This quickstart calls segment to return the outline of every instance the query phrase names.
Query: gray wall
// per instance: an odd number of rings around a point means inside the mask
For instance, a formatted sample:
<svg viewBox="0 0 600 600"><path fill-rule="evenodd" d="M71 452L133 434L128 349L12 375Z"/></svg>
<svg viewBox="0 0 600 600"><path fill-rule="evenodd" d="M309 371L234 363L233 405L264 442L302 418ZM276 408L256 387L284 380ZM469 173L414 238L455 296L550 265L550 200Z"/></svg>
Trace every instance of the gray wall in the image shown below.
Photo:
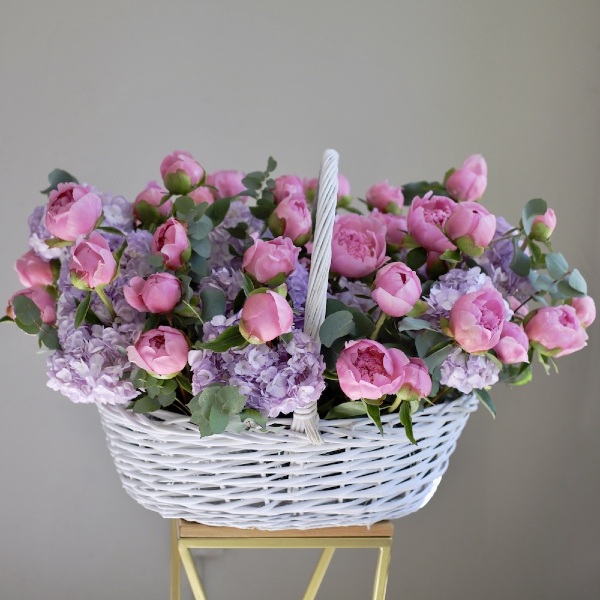
<svg viewBox="0 0 600 600"><path fill-rule="evenodd" d="M46 173L58 165L103 188L132 198L157 172L161 157L175 148L190 149L207 168L260 169L270 153L279 159L282 172L315 173L324 147L339 149L343 168L358 193L387 176L393 182L438 176L472 152L483 152L491 166L486 206L516 222L523 202L541 195L559 212L556 246L586 274L593 294L600 298L598 255L600 216L596 182L600 144L600 4L593 0L479 2L474 0L402 2L365 1L241 2L105 0L101 2L0 0L0 158L3 194L0 227L0 298L7 298L19 286L11 264L26 248L26 217L40 201ZM470 421L437 495L424 511L398 521L388 598L589 599L599 586L600 534L598 473L600 406L596 377L600 357L599 326L595 325L586 351L560 360L561 375L546 377L538 368L534 382L526 389L494 391L499 415L494 423L482 409ZM32 340L9 325L0 326L3 417L0 421L0 598L10 600L50 599L166 598L168 594L168 522L134 504L119 487L94 407L73 405L45 387L45 365ZM314 558L313 554L229 552L206 563L208 589L214 599L299 597ZM321 597L347 600L368 598L374 557L361 551L336 558Z"/></svg>

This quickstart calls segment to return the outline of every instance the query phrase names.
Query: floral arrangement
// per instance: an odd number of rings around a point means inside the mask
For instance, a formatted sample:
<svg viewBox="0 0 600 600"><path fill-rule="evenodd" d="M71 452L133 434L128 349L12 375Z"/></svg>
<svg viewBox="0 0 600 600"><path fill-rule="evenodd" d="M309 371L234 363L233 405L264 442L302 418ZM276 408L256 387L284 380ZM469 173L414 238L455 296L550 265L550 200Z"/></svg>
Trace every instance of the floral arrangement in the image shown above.
<svg viewBox="0 0 600 600"><path fill-rule="evenodd" d="M320 344L302 331L311 257L317 179L304 180L294 175L271 177L277 163L270 158L265 172L220 171L209 174L188 152L178 151L166 157L160 166L162 183L150 182L132 203L80 182L63 170L51 172L47 204L35 209L29 220L29 251L16 261L16 271L24 288L11 297L4 320L12 321L48 348L48 385L75 402L118 404L141 414L163 409L189 415L202 435L264 427L268 419L316 404L324 419L367 415L381 428L381 414L395 411L413 443L412 415L428 403L443 402L473 391L491 412L495 411L488 389L501 379L516 386L529 382L536 359L549 371L556 359L586 346L587 328L595 318L595 303L587 294L585 279L550 244L557 217L542 199L528 201L516 226L491 213L480 202L487 186L487 165L480 155L469 156L461 167L447 172L442 182L419 182L397 187L385 182L371 186L364 198L352 198L348 180L339 175L338 214L334 226L326 319L320 329Z"/></svg>

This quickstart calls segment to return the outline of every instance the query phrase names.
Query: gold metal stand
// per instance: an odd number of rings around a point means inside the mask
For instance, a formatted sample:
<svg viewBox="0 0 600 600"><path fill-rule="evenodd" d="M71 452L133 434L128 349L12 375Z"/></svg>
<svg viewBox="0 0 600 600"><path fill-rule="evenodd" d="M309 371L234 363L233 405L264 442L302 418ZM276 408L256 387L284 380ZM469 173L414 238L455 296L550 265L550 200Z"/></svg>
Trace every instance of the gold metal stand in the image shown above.
<svg viewBox="0 0 600 600"><path fill-rule="evenodd" d="M385 600L393 531L392 523L387 521L376 524L369 528L362 526L336 527L308 530L291 530L271 531L247 530L225 527L212 527L181 520L172 520L171 572L171 600L180 600L180 559L185 569L195 600L208 600L192 558L191 549L224 548L250 549L265 548L322 548L322 552L302 600L314 600L336 548L379 548L379 557L377 565L373 590L373 600Z"/></svg>

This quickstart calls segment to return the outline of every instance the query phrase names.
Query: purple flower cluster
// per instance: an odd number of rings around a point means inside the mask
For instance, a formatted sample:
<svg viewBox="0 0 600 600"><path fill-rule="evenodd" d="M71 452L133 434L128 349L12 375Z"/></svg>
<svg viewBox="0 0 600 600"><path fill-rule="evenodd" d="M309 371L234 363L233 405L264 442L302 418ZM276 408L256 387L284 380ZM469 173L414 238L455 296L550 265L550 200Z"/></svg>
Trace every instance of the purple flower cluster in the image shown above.
<svg viewBox="0 0 600 600"><path fill-rule="evenodd" d="M197 394L214 382L238 387L240 393L247 397L246 405L272 417L293 412L297 408L304 408L319 398L325 387L323 376L324 364L317 345L309 336L298 330L293 330L289 341L281 340L275 348L266 344L250 345L242 349L232 349L223 353L217 353L210 351L190 351L190 364L192 368L192 382L193 392ZM236 318L216 317L211 323L205 325L205 339L211 339L223 329L235 322Z"/></svg>
<svg viewBox="0 0 600 600"><path fill-rule="evenodd" d="M466 394L470 393L474 389L481 389L494 384L499 380L499 376L500 368L497 363L484 355L469 354L457 347L453 348L440 367L441 374L439 382L443 385L454 388Z"/></svg>

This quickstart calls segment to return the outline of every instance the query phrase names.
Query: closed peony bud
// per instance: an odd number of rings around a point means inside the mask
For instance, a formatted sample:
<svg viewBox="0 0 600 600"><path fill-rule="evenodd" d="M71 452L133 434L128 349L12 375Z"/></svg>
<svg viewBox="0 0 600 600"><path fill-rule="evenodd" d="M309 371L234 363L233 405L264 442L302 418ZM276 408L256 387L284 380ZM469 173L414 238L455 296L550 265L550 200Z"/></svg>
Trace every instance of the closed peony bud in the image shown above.
<svg viewBox="0 0 600 600"><path fill-rule="evenodd" d="M127 354L130 361L147 372L154 377L160 379L167 379L175 377L186 365L190 348L188 340L180 330L166 326L161 326L157 329L153 329L141 334L135 344L127 348Z"/></svg>
<svg viewBox="0 0 600 600"><path fill-rule="evenodd" d="M374 185L366 192L366 201L369 207L377 209L384 213L391 213L398 214L404 205L404 199L401 187L396 187L389 184L387 180Z"/></svg>
<svg viewBox="0 0 600 600"><path fill-rule="evenodd" d="M164 272L151 275L145 280L140 277L133 277L129 282L129 284L123 287L123 291L125 298L130 305L141 312L160 313L166 313L171 312L181 299L182 291L182 286L180 280L172 274Z"/></svg>
<svg viewBox="0 0 600 600"><path fill-rule="evenodd" d="M44 260L35 253L34 251L30 250L22 256L16 262L15 267L19 280L23 286L28 288L33 287L41 287L54 284L54 274L50 262Z"/></svg>
<svg viewBox="0 0 600 600"><path fill-rule="evenodd" d="M290 238L295 245L300 246L304 245L311 237L312 227L311 215L306 201L303 196L295 195L289 195L277 205L268 222L269 229L276 236L282 236Z"/></svg>
<svg viewBox="0 0 600 600"><path fill-rule="evenodd" d="M206 184L214 188L213 193L215 199L219 199L223 198L236 196L246 190L246 186L242 182L245 176L245 173L233 170L221 170L213 173L207 176Z"/></svg>
<svg viewBox="0 0 600 600"><path fill-rule="evenodd" d="M409 358L409 364L404 367L404 376L402 385L397 394L397 398L401 400L412 401L417 401L427 397L431 393L432 387L432 381L427 367L424 361L418 358Z"/></svg>
<svg viewBox="0 0 600 600"><path fill-rule="evenodd" d="M450 174L445 183L446 189L450 196L459 202L468 201L478 201L483 195L487 186L487 164L482 155L470 155L464 162L462 167Z"/></svg>
<svg viewBox="0 0 600 600"><path fill-rule="evenodd" d="M572 298L568 303L575 309L577 317L584 328L589 327L594 321L596 317L596 309L594 299L588 296L578 297Z"/></svg>
<svg viewBox="0 0 600 600"><path fill-rule="evenodd" d="M555 228L557 223L557 219L554 210L549 207L543 215L537 215L533 220L530 234L530 238L541 241L545 241L549 239Z"/></svg>
<svg viewBox="0 0 600 600"><path fill-rule="evenodd" d="M199 184L204 175L204 171L200 164L196 161L190 153L183 151L177 151L165 157L161 163L160 169L164 184L167 190L174 194L186 194L190 192L192 188Z"/></svg>
<svg viewBox="0 0 600 600"><path fill-rule="evenodd" d="M292 175L284 175L275 179L275 187L273 191L275 202L278 204L289 195L304 196L304 190L302 181L298 176Z"/></svg>
<svg viewBox="0 0 600 600"><path fill-rule="evenodd" d="M576 309L572 306L565 305L561 306L547 306L537 309L532 317L527 320L525 327L525 331L532 345L543 355L560 357L576 352L587 345L588 336L577 315Z"/></svg>
<svg viewBox="0 0 600 600"><path fill-rule="evenodd" d="M153 253L162 256L166 267L173 270L178 270L191 255L191 250L189 241L185 227L179 221L174 218L170 218L156 230L153 237L151 247Z"/></svg>
<svg viewBox="0 0 600 600"><path fill-rule="evenodd" d="M291 331L293 320L293 312L287 301L279 294L268 289L267 291L250 295L246 300L243 307L239 326L240 332L246 340L252 344L258 344L271 341L281 335Z"/></svg>
<svg viewBox="0 0 600 600"><path fill-rule="evenodd" d="M400 317L409 313L420 298L422 290L420 280L414 271L401 262L394 262L386 265L379 269L375 278L372 296L384 313L393 317Z"/></svg>
<svg viewBox="0 0 600 600"><path fill-rule="evenodd" d="M266 241L255 239L254 244L247 249L243 258L242 268L258 283L272 286L279 285L285 281L286 277L294 271L300 248L294 246L290 238L284 237L279 237Z"/></svg>
<svg viewBox="0 0 600 600"><path fill-rule="evenodd" d="M140 216L140 203L144 202L149 205L156 207L160 215L164 217L170 216L172 209L172 202L170 199L161 204L162 198L168 193L155 181L153 181L148 183L145 189L136 196L134 203L134 213L138 219Z"/></svg>
<svg viewBox="0 0 600 600"><path fill-rule="evenodd" d="M457 205L445 223L445 233L465 255L472 257L480 256L491 241L496 231L496 217L476 202L465 201Z"/></svg>
<svg viewBox="0 0 600 600"><path fill-rule="evenodd" d="M529 340L525 332L521 326L515 323L508 321L504 321L499 341L493 348L499 360L505 364L512 364L525 362L529 362L528 354L529 344Z"/></svg>
<svg viewBox="0 0 600 600"><path fill-rule="evenodd" d="M88 238L79 240L73 248L69 266L71 281L75 287L85 290L95 289L109 284L116 277L117 265L106 239L99 232L92 232Z"/></svg>

